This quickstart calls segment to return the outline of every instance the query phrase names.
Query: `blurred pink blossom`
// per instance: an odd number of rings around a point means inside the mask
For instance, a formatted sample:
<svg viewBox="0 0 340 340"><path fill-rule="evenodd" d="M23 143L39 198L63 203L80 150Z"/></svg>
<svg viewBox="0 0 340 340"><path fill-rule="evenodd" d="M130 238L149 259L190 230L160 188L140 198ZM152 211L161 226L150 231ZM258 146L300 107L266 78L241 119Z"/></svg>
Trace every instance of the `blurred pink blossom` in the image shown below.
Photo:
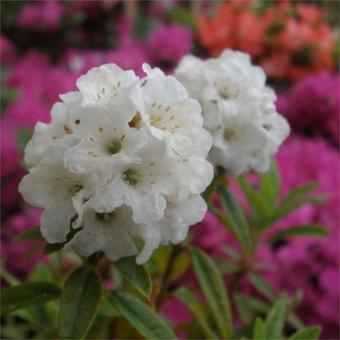
<svg viewBox="0 0 340 340"><path fill-rule="evenodd" d="M21 277L25 276L39 263L47 259L42 252L43 247L39 246L39 241L19 241L14 238L21 232L39 224L40 216L40 212L38 209L26 208L23 211L10 216L3 224L1 232L1 254L5 264L5 267L12 273Z"/></svg>
<svg viewBox="0 0 340 340"><path fill-rule="evenodd" d="M153 32L151 32L148 42L147 42L149 51L153 62L155 66L172 69L184 55L190 53L193 47L193 32L186 26L175 24L162 24L164 25L157 26Z"/></svg>
<svg viewBox="0 0 340 340"><path fill-rule="evenodd" d="M1 35L0 38L0 58L1 64L10 64L14 62L16 57L16 51L15 47L11 41L6 37L3 35Z"/></svg>
<svg viewBox="0 0 340 340"><path fill-rule="evenodd" d="M144 62L150 63L150 58L147 52L147 47L141 42L134 40L127 40L120 45L117 49L113 50L107 52L105 56L105 62L110 63L114 63L124 69L131 69L135 71L139 76L143 75L142 69L141 67Z"/></svg>
<svg viewBox="0 0 340 340"><path fill-rule="evenodd" d="M24 5L21 10L18 17L18 25L21 27L31 29L37 31L55 30L59 28L61 23L61 19L63 14L63 8L61 4L57 1L53 0L44 0Z"/></svg>
<svg viewBox="0 0 340 340"><path fill-rule="evenodd" d="M339 146L340 141L339 136L340 88L340 74L320 73L303 79L297 83L290 89L279 96L277 103L278 110L287 117L291 124L293 130L299 133L316 136L326 136L334 145Z"/></svg>

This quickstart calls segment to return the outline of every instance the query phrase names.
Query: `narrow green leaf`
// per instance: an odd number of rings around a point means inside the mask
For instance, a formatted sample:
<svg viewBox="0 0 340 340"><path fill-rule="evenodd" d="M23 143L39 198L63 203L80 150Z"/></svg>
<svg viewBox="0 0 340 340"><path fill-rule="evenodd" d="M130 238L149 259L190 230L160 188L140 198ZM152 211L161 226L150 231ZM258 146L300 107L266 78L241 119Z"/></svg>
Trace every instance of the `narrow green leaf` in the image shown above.
<svg viewBox="0 0 340 340"><path fill-rule="evenodd" d="M246 327L250 324L253 316L253 310L249 308L247 301L242 294L236 294L238 293L234 294L234 302L237 309L237 311L243 322Z"/></svg>
<svg viewBox="0 0 340 340"><path fill-rule="evenodd" d="M317 340L319 337L321 331L321 327L319 326L309 326L301 329L294 333L289 339L294 340Z"/></svg>
<svg viewBox="0 0 340 340"><path fill-rule="evenodd" d="M280 189L280 178L277 167L275 161L272 161L270 170L260 175L260 190L262 194L267 200L270 205L273 206L277 200Z"/></svg>
<svg viewBox="0 0 340 340"><path fill-rule="evenodd" d="M253 336L253 340L261 340L265 339L266 334L265 332L265 328L264 321L260 318L256 318L254 327Z"/></svg>
<svg viewBox="0 0 340 340"><path fill-rule="evenodd" d="M2 264L1 263L0 272L0 277L11 286L15 286L20 284L20 280L12 275L11 273L6 270Z"/></svg>
<svg viewBox="0 0 340 340"><path fill-rule="evenodd" d="M149 274L146 269L143 265L137 265L135 260L135 256L123 258L118 261L114 262L114 264L121 273L126 280L131 284L143 295L149 299L152 289L152 283Z"/></svg>
<svg viewBox="0 0 340 340"><path fill-rule="evenodd" d="M117 291L111 291L107 297L109 301L142 335L149 339L176 339L176 336L165 320L148 306L135 296L130 293L116 290Z"/></svg>
<svg viewBox="0 0 340 340"><path fill-rule="evenodd" d="M85 337L94 319L97 312L97 308L101 297L101 291L102 291L100 278L94 268L87 266L81 266L73 271L68 277L63 287L60 304L59 319L59 336L64 339L80 339Z"/></svg>
<svg viewBox="0 0 340 340"><path fill-rule="evenodd" d="M242 303L245 307L243 308L246 308L248 313L253 311L257 313L265 313L269 312L270 308L270 305L266 302L257 298L245 294L239 293L235 294L235 295L240 303Z"/></svg>
<svg viewBox="0 0 340 340"><path fill-rule="evenodd" d="M282 205L288 204L292 201L302 197L314 190L318 186L316 182L311 182L307 184L302 186L299 186L292 190L281 202Z"/></svg>
<svg viewBox="0 0 340 340"><path fill-rule="evenodd" d="M241 206L232 193L224 188L220 187L218 190L219 194L220 194L221 202L228 215L229 228L230 227L240 243L243 249L249 254L251 251L252 246L250 230L246 218L244 214Z"/></svg>
<svg viewBox="0 0 340 340"><path fill-rule="evenodd" d="M232 320L230 304L227 292L217 266L214 262L212 258L202 251L198 249L192 249L192 258L193 268L197 277L203 292L212 310L214 318L221 333L221 337L228 338L232 333Z"/></svg>
<svg viewBox="0 0 340 340"><path fill-rule="evenodd" d="M11 312L19 309L35 305L43 304L47 302L55 299L59 297L61 292L59 287L51 283L47 282L34 282L30 283L24 284L21 285L3 289L1 293L1 312L6 313Z"/></svg>
<svg viewBox="0 0 340 340"><path fill-rule="evenodd" d="M38 226L24 231L17 235L16 238L18 240L44 240L40 230L40 226Z"/></svg>
<svg viewBox="0 0 340 340"><path fill-rule="evenodd" d="M274 290L268 282L261 276L257 274L253 273L249 275L249 279L252 284L257 290L259 292L264 296L270 301L273 301L275 297L275 293Z"/></svg>
<svg viewBox="0 0 340 340"><path fill-rule="evenodd" d="M285 314L286 310L285 305L283 298L280 298L275 304L271 310L270 311L265 321L266 337L266 339L270 340L275 339L281 339L282 337L282 333L284 324Z"/></svg>
<svg viewBox="0 0 340 340"><path fill-rule="evenodd" d="M239 185L242 189L247 198L247 199L249 203L252 208L253 213L256 220L260 220L261 222L265 221L265 222L271 217L272 213L272 209L270 205L260 193L255 190L245 177L241 176L237 179Z"/></svg>
<svg viewBox="0 0 340 340"><path fill-rule="evenodd" d="M295 226L278 232L272 236L271 241L272 242L274 242L283 239L287 237L296 236L302 236L306 235L319 236L328 236L328 233L329 234L327 229L321 225L317 224L307 224L305 225Z"/></svg>
<svg viewBox="0 0 340 340"><path fill-rule="evenodd" d="M182 301L186 304L191 311L195 317L198 323L205 335L207 339L215 339L217 338L213 331L209 325L206 315L199 300L196 297L190 290L185 287L181 287L176 291L175 295Z"/></svg>
<svg viewBox="0 0 340 340"><path fill-rule="evenodd" d="M300 207L300 206L308 204L323 204L325 200L324 197L318 196L320 197L306 197L290 201L290 203L284 204L281 203L278 207L274 212L272 220L272 222L276 221L280 219L289 214Z"/></svg>

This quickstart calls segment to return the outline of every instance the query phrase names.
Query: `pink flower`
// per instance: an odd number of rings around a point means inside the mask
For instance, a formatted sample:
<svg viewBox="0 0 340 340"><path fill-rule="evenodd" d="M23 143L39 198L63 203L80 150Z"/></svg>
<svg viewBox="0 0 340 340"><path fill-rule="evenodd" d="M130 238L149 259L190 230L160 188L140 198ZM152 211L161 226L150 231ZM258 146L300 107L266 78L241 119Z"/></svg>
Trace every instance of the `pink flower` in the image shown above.
<svg viewBox="0 0 340 340"><path fill-rule="evenodd" d="M30 208L26 208L21 212L13 215L6 219L2 226L1 243L1 254L4 260L5 266L10 272L21 277L25 276L39 263L46 260L46 258L42 252L42 247L39 241L19 241L14 238L20 232L38 225L40 216L40 210Z"/></svg>
<svg viewBox="0 0 340 340"><path fill-rule="evenodd" d="M29 4L24 5L19 14L18 21L18 25L22 27L38 31L55 30L59 28L61 22L61 18L63 14L63 8L57 1L51 0L43 0L35 3Z"/></svg>
<svg viewBox="0 0 340 340"><path fill-rule="evenodd" d="M10 64L14 62L16 57L16 51L14 46L12 42L7 38L3 35L1 35L0 38L0 58L1 64Z"/></svg>
<svg viewBox="0 0 340 340"><path fill-rule="evenodd" d="M104 58L106 63L115 63L124 69L132 69L139 75L143 75L141 67L144 62L149 63L150 59L149 54L148 54L144 44L135 40L130 39L122 43L117 49L107 52Z"/></svg>
<svg viewBox="0 0 340 340"><path fill-rule="evenodd" d="M161 67L164 66L168 68L175 66L184 55L190 53L192 49L193 45L193 32L188 28L184 26L175 24L164 24L157 27L150 35L148 42L148 48L150 52L151 57L154 64Z"/></svg>
<svg viewBox="0 0 340 340"><path fill-rule="evenodd" d="M324 136L328 138L332 144L339 146L339 135L340 89L340 74L320 73L308 77L300 81L289 90L281 94L278 99L277 104L278 110L287 117L291 124L293 130L300 133L317 136Z"/></svg>

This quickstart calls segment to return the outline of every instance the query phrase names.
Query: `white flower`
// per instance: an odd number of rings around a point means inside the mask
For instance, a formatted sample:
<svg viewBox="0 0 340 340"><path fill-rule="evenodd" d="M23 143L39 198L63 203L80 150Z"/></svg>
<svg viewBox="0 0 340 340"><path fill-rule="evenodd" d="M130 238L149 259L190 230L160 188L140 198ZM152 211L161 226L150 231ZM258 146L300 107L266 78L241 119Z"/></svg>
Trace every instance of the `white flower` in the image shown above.
<svg viewBox="0 0 340 340"><path fill-rule="evenodd" d="M105 65L91 70L77 81L78 90L60 96L62 101L54 105L51 112L52 120L49 124L37 123L33 137L26 149L25 157L30 173L22 180L19 189L27 202L44 210L41 223L42 234L49 243L66 242L65 248L72 249L82 256L88 256L97 251L102 251L113 261L125 256L137 255L136 263L144 263L160 244L181 242L186 236L189 226L201 220L206 210L206 206L200 195L211 182L213 175L212 165L206 160L212 141L210 134L204 129L199 102L189 97L184 87L173 77L166 76L159 70L144 66L147 76L141 80L131 71L124 71L115 65ZM134 242L136 237L144 241L144 247L138 255ZM78 230L70 241L67 237L72 229Z"/></svg>
<svg viewBox="0 0 340 340"><path fill-rule="evenodd" d="M193 56L187 56L183 58L175 72L175 76L181 81L191 96L195 98L201 103L204 120L204 126L209 130L213 137L213 145L209 158L215 166L221 166L231 173L236 175L253 170L261 172L269 168L270 159L276 152L280 145L288 135L290 130L287 121L280 115L276 111L274 102L276 98L275 93L265 85L266 78L262 69L251 64L250 58L247 54L226 49L218 58L203 61Z"/></svg>
<svg viewBox="0 0 340 340"><path fill-rule="evenodd" d="M123 70L115 64L107 64L99 67L95 67L90 70L84 75L77 80L77 85L82 95L82 102L84 105L110 101L116 98L124 92L124 90L131 88L138 80L138 78L132 70L128 71Z"/></svg>
<svg viewBox="0 0 340 340"><path fill-rule="evenodd" d="M58 243L66 241L66 237L70 229L71 219L77 215L81 215L83 202L88 197L92 184L88 183L88 179L70 172L63 165L62 158L64 151L63 146L50 149L49 156L44 159L40 164L32 168L30 173L23 178L19 186L19 190L25 201L33 206L44 209L41 219L41 232L45 239L50 243Z"/></svg>

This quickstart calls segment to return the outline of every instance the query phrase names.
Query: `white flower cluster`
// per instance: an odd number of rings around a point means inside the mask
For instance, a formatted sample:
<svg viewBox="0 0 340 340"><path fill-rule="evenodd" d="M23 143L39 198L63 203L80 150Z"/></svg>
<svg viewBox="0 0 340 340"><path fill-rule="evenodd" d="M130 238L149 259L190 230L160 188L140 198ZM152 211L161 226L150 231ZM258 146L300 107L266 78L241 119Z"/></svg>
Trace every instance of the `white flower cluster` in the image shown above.
<svg viewBox="0 0 340 340"><path fill-rule="evenodd" d="M73 250L82 256L88 256L97 251L102 251L113 261L123 257L137 254L137 263L144 263L160 244L181 242L186 236L189 226L201 220L206 210L206 205L200 194L211 182L213 175L213 167L206 159L212 143L210 134L202 128L203 120L199 103L194 99L189 98L186 90L173 76L166 76L158 69L152 69L147 65L142 66L147 76L141 79L132 71L124 71L114 64L108 64L91 70L77 81L78 91L59 96L62 101L55 104L51 111L52 120L50 124L37 123L33 137L26 148L25 161L30 169L20 184L19 190L27 202L34 206L42 208L41 229L43 235L50 244L66 242L71 229L80 229L73 238L66 243L65 247ZM138 253L134 241L134 236L144 241L144 248Z"/></svg>
<svg viewBox="0 0 340 340"><path fill-rule="evenodd" d="M288 123L276 110L274 102L276 98L275 93L265 85L266 77L262 69L251 64L250 58L247 54L231 50L226 50L217 58L209 59L205 61L190 55L183 58L175 72L175 76L181 81L191 96L200 102L204 119L204 125L213 136L213 146L209 158L215 166L221 166L233 175L238 175L253 170L260 172L266 171L269 167L271 156L275 154L280 145L288 135L290 130Z"/></svg>

